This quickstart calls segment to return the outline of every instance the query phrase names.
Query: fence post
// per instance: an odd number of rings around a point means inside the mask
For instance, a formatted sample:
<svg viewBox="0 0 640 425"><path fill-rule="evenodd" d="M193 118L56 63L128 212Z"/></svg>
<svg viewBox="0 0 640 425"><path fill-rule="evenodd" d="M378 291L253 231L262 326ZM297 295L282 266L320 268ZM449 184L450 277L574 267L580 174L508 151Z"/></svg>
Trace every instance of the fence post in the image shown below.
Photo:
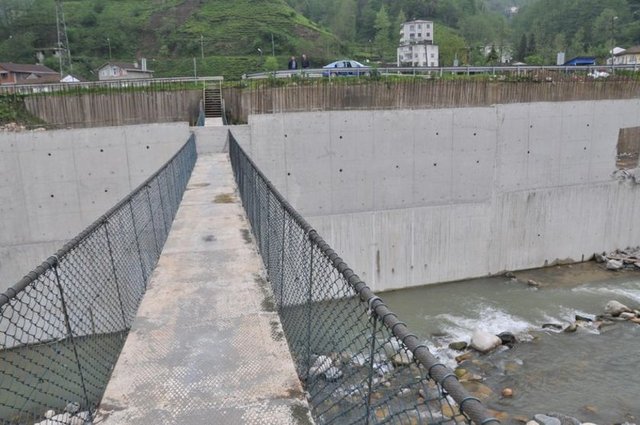
<svg viewBox="0 0 640 425"><path fill-rule="evenodd" d="M154 237L154 241L155 243L157 256L159 257L160 253L160 249L158 243L154 217L153 208L151 201L150 195L149 191L150 185L146 185L146 191L147 195L151 221L152 229Z"/></svg>
<svg viewBox="0 0 640 425"><path fill-rule="evenodd" d="M64 295L64 291L61 283L58 270L59 264L59 260L56 255L56 260L53 266L56 282L60 295L66 330L73 349L74 355L78 369L79 374L86 405L92 420L93 416L83 375L82 368L71 326L68 312Z"/></svg>
<svg viewBox="0 0 640 425"><path fill-rule="evenodd" d="M164 224L165 236L168 235L168 230L165 215L165 210L163 198L162 193L162 189L160 185L160 176L164 170L158 174L156 181L157 182L160 201L161 207L161 213L163 224Z"/></svg>
<svg viewBox="0 0 640 425"><path fill-rule="evenodd" d="M372 312L370 318L373 321L371 339L371 347L369 363L368 389L368 393L366 403L366 419L365 424L369 425L371 410L371 399L373 391L373 379L375 348L376 341L377 323L377 318L375 312Z"/></svg>
<svg viewBox="0 0 640 425"><path fill-rule="evenodd" d="M267 189L267 226L266 230L267 234L266 253L266 262L267 276L271 281L270 264L270 245L271 236L270 232L271 226L271 205L270 196L271 190Z"/></svg>
<svg viewBox="0 0 640 425"><path fill-rule="evenodd" d="M310 270L309 274L308 297L307 301L308 307L307 330L307 367L306 376L308 376L309 371L311 367L311 329L312 311L313 297L312 293L313 277L313 241L307 232L307 237L309 238L310 256Z"/></svg>
<svg viewBox="0 0 640 425"><path fill-rule="evenodd" d="M138 232L137 233L137 228L134 211L132 206L131 197L128 202L132 220L132 222L135 238L141 270L144 282L144 286L146 289L147 281L147 273L144 264L141 251Z"/></svg>
<svg viewBox="0 0 640 425"><path fill-rule="evenodd" d="M283 297L283 292L285 273L284 257L285 255L285 242L286 220L286 210L283 205L283 218L282 235L281 258L280 282L280 308L282 307Z"/></svg>
<svg viewBox="0 0 640 425"><path fill-rule="evenodd" d="M120 287L117 276L117 271L113 254L113 250L111 244L109 232L109 221L105 219L103 223L104 225L105 231L109 256L110 261L115 285L117 294L121 309L121 313L123 322L123 330L127 329L127 320L126 322L124 307L121 294Z"/></svg>

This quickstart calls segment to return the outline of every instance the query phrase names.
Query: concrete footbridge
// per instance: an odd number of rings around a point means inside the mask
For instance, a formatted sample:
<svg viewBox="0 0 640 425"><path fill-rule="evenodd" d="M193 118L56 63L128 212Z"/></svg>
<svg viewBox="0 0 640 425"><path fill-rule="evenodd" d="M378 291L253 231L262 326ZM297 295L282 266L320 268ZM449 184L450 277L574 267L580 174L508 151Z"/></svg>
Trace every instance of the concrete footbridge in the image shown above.
<svg viewBox="0 0 640 425"><path fill-rule="evenodd" d="M0 276L5 292L0 297L1 356L0 417L4 423L280 423L496 423L507 418L487 408L479 395L467 390L376 294L382 291L588 259L595 253L636 244L640 237L630 220L610 219L633 216L640 202L636 175L640 146L640 101L633 99L520 103L458 108L285 112L249 115L247 125L194 127L178 123L0 134ZM27 276L20 276L52 252L56 252Z"/></svg>

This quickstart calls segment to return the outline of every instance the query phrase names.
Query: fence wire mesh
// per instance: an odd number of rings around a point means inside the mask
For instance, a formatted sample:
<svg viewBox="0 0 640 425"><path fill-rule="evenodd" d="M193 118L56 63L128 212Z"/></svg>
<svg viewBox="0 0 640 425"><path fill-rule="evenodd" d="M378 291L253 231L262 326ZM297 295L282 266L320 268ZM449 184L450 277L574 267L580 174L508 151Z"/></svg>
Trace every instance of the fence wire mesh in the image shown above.
<svg viewBox="0 0 640 425"><path fill-rule="evenodd" d="M351 270L279 193L230 135L230 156L240 195L269 278L275 302L298 374L307 392L315 421L320 424L420 424L497 423L478 399L470 396L450 369L440 363L419 340Z"/></svg>
<svg viewBox="0 0 640 425"><path fill-rule="evenodd" d="M147 280L157 261L196 160L194 136L161 168L128 196L15 285L0 296L0 424L62 423L89 423L102 396L146 288ZM57 413L46 422L45 413L51 410Z"/></svg>

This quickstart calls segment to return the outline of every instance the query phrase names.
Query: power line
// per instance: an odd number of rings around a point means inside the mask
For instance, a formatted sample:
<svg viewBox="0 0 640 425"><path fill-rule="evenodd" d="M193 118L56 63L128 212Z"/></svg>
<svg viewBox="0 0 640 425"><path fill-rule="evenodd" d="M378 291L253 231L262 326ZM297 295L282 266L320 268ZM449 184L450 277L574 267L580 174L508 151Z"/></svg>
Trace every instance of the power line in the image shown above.
<svg viewBox="0 0 640 425"><path fill-rule="evenodd" d="M70 73L72 72L72 64L66 25L63 8L63 4L62 0L56 0L56 17L57 39L57 50L60 68L60 72L61 78L64 77L65 69Z"/></svg>

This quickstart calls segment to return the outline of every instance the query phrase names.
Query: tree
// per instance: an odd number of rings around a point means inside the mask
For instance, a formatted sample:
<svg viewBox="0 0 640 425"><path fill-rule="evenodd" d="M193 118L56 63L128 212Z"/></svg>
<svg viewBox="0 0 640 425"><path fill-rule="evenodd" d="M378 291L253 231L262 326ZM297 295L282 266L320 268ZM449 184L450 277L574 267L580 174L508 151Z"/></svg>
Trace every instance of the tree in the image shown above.
<svg viewBox="0 0 640 425"><path fill-rule="evenodd" d="M489 53L487 57L487 63L493 65L495 65L498 61L500 59L497 51L495 47L495 45L492 45Z"/></svg>
<svg viewBox="0 0 640 425"><path fill-rule="evenodd" d="M390 45L390 33L391 23L388 14L384 5L380 9L376 16L374 27L376 31L375 36L375 45L378 51L379 56L383 59L388 53Z"/></svg>
<svg viewBox="0 0 640 425"><path fill-rule="evenodd" d="M356 30L356 19L357 7L356 0L343 0L338 2L338 4L336 8L332 27L336 35L343 40L351 42L355 40Z"/></svg>
<svg viewBox="0 0 640 425"><path fill-rule="evenodd" d="M524 61L525 58L528 52L527 49L528 44L527 43L527 39L526 34L522 33L516 52L515 58L519 61Z"/></svg>

